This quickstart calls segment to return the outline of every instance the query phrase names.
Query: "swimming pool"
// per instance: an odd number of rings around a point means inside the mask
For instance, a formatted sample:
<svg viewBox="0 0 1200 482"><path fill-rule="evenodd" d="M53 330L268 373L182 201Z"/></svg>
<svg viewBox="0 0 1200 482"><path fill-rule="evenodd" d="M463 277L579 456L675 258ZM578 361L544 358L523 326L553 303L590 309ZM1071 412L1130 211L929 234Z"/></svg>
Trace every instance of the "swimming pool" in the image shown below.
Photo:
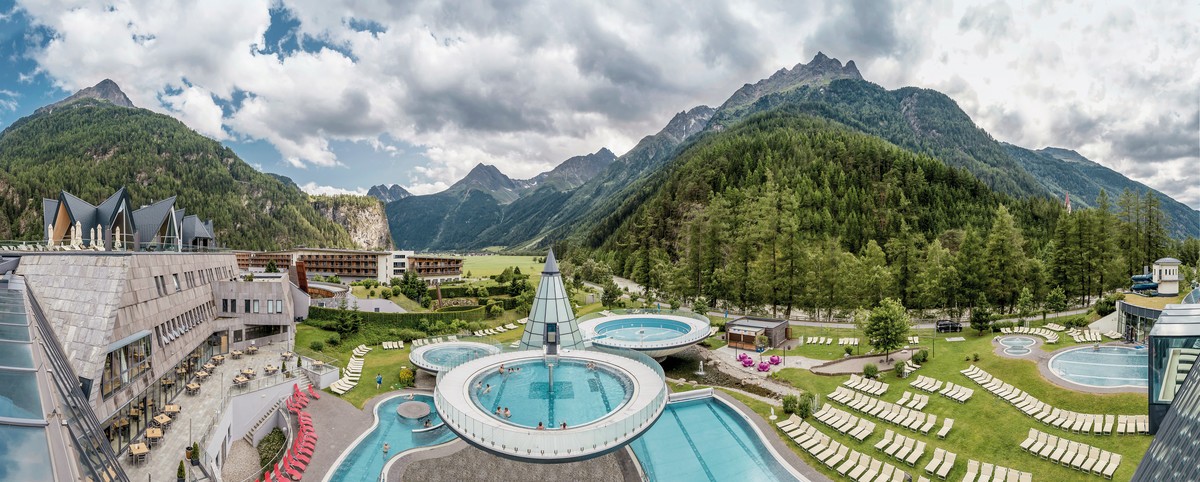
<svg viewBox="0 0 1200 482"><path fill-rule="evenodd" d="M431 372L439 372L448 370L460 364L486 356L495 354L501 351L498 347L482 343L472 342L447 342L422 346L414 349L410 356L410 361L418 367Z"/></svg>
<svg viewBox="0 0 1200 482"><path fill-rule="evenodd" d="M483 411L499 421L534 429L540 421L546 428L557 428L565 421L569 427L576 427L595 421L616 410L626 403L632 395L632 381L618 369L601 364L589 370L586 363L578 360L560 359L554 369L553 394L550 389L548 369L541 359L516 362L505 366L506 372L490 371L473 381L471 398ZM510 417L495 415L496 406L510 409ZM507 372L507 368L519 369L511 373ZM481 382L483 389L477 388Z"/></svg>
<svg viewBox="0 0 1200 482"><path fill-rule="evenodd" d="M372 430L363 436L341 456L335 470L331 471L325 480L342 481L377 481L388 459L412 448L441 444L454 438L454 433L444 427L421 433L412 433L413 429L423 429L423 419L419 420L405 419L396 414L397 407L408 400L406 396L399 395L381 402L376 406L375 413L377 424ZM432 397L425 395L415 395L414 400L423 402L431 406L429 418L434 427L442 422L433 408ZM387 456L383 454L382 447L385 442L390 446Z"/></svg>
<svg viewBox="0 0 1200 482"><path fill-rule="evenodd" d="M1096 387L1148 387L1148 357L1146 348L1133 348L1118 346L1100 346L1098 349L1094 347L1081 347L1062 352L1054 356L1049 362L1050 369L1057 376L1078 384Z"/></svg>
<svg viewBox="0 0 1200 482"><path fill-rule="evenodd" d="M701 341L708 336L710 325L708 320L685 316L662 314L639 314L637 315L612 315L589 319L579 323L580 330L592 344L608 347L630 349L643 352L654 358L664 357Z"/></svg>
<svg viewBox="0 0 1200 482"><path fill-rule="evenodd" d="M630 444L649 480L662 482L723 481L753 482L758 481L794 481L799 479L772 454L760 437L736 411L713 397L699 400L670 403L656 424Z"/></svg>
<svg viewBox="0 0 1200 482"><path fill-rule="evenodd" d="M1034 345L1037 342L1031 338L1019 336L1010 336L1002 338L999 342L1001 345L1005 346L1004 353L1011 356L1024 356L1031 352L1030 346Z"/></svg>

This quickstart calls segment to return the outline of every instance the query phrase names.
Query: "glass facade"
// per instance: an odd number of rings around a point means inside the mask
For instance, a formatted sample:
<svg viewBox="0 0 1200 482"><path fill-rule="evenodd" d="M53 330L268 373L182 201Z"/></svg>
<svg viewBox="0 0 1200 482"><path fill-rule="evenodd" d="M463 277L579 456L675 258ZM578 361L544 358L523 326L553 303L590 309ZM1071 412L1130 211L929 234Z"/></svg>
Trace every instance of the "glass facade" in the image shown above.
<svg viewBox="0 0 1200 482"><path fill-rule="evenodd" d="M107 354L102 375L102 396L107 399L118 389L150 370L151 366L150 358L151 352L151 335L146 335L125 346L116 349Z"/></svg>
<svg viewBox="0 0 1200 482"><path fill-rule="evenodd" d="M1151 337L1150 348L1150 369L1151 403L1169 404L1174 400L1179 388L1200 355L1200 335L1189 337Z"/></svg>

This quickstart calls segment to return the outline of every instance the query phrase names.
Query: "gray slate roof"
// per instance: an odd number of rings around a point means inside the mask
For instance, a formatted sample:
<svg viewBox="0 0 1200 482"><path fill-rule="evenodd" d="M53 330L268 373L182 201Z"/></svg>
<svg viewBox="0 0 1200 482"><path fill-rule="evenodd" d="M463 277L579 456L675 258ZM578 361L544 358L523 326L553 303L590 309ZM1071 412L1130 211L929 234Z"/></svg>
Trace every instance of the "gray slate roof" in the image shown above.
<svg viewBox="0 0 1200 482"><path fill-rule="evenodd" d="M133 212L133 218L135 225L139 226L137 243L141 244L150 242L163 224L169 220L176 198L177 197L173 196L139 209Z"/></svg>

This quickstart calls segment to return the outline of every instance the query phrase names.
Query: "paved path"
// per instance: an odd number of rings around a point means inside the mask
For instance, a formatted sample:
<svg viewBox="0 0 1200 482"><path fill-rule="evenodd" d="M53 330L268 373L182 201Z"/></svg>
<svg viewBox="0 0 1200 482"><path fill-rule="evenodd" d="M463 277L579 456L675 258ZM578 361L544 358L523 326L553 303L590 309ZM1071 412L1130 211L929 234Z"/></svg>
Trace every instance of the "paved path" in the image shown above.
<svg viewBox="0 0 1200 482"><path fill-rule="evenodd" d="M891 370L897 364L909 360L916 349L901 351L892 351L886 362L882 353L878 354L848 358L832 362L812 369L812 373L828 375L862 374L864 366L869 363L875 364L880 371Z"/></svg>

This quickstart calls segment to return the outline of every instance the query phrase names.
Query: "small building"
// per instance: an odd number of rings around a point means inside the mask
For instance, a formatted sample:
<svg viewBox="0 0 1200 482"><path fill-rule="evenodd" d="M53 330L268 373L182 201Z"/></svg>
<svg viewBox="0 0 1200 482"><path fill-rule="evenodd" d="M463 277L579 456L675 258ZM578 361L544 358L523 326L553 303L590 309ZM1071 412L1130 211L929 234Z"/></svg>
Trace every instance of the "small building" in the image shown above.
<svg viewBox="0 0 1200 482"><path fill-rule="evenodd" d="M1157 291L1160 296L1175 296L1179 294L1179 284L1181 280L1180 267L1182 263L1180 260L1173 258L1162 258L1154 262L1152 272L1152 281L1157 284Z"/></svg>
<svg viewBox="0 0 1200 482"><path fill-rule="evenodd" d="M766 318L742 317L726 323L726 341L731 347L749 350L754 350L757 346L756 340L759 335L765 335L768 339L767 348L778 347L787 341L790 335L789 321Z"/></svg>

